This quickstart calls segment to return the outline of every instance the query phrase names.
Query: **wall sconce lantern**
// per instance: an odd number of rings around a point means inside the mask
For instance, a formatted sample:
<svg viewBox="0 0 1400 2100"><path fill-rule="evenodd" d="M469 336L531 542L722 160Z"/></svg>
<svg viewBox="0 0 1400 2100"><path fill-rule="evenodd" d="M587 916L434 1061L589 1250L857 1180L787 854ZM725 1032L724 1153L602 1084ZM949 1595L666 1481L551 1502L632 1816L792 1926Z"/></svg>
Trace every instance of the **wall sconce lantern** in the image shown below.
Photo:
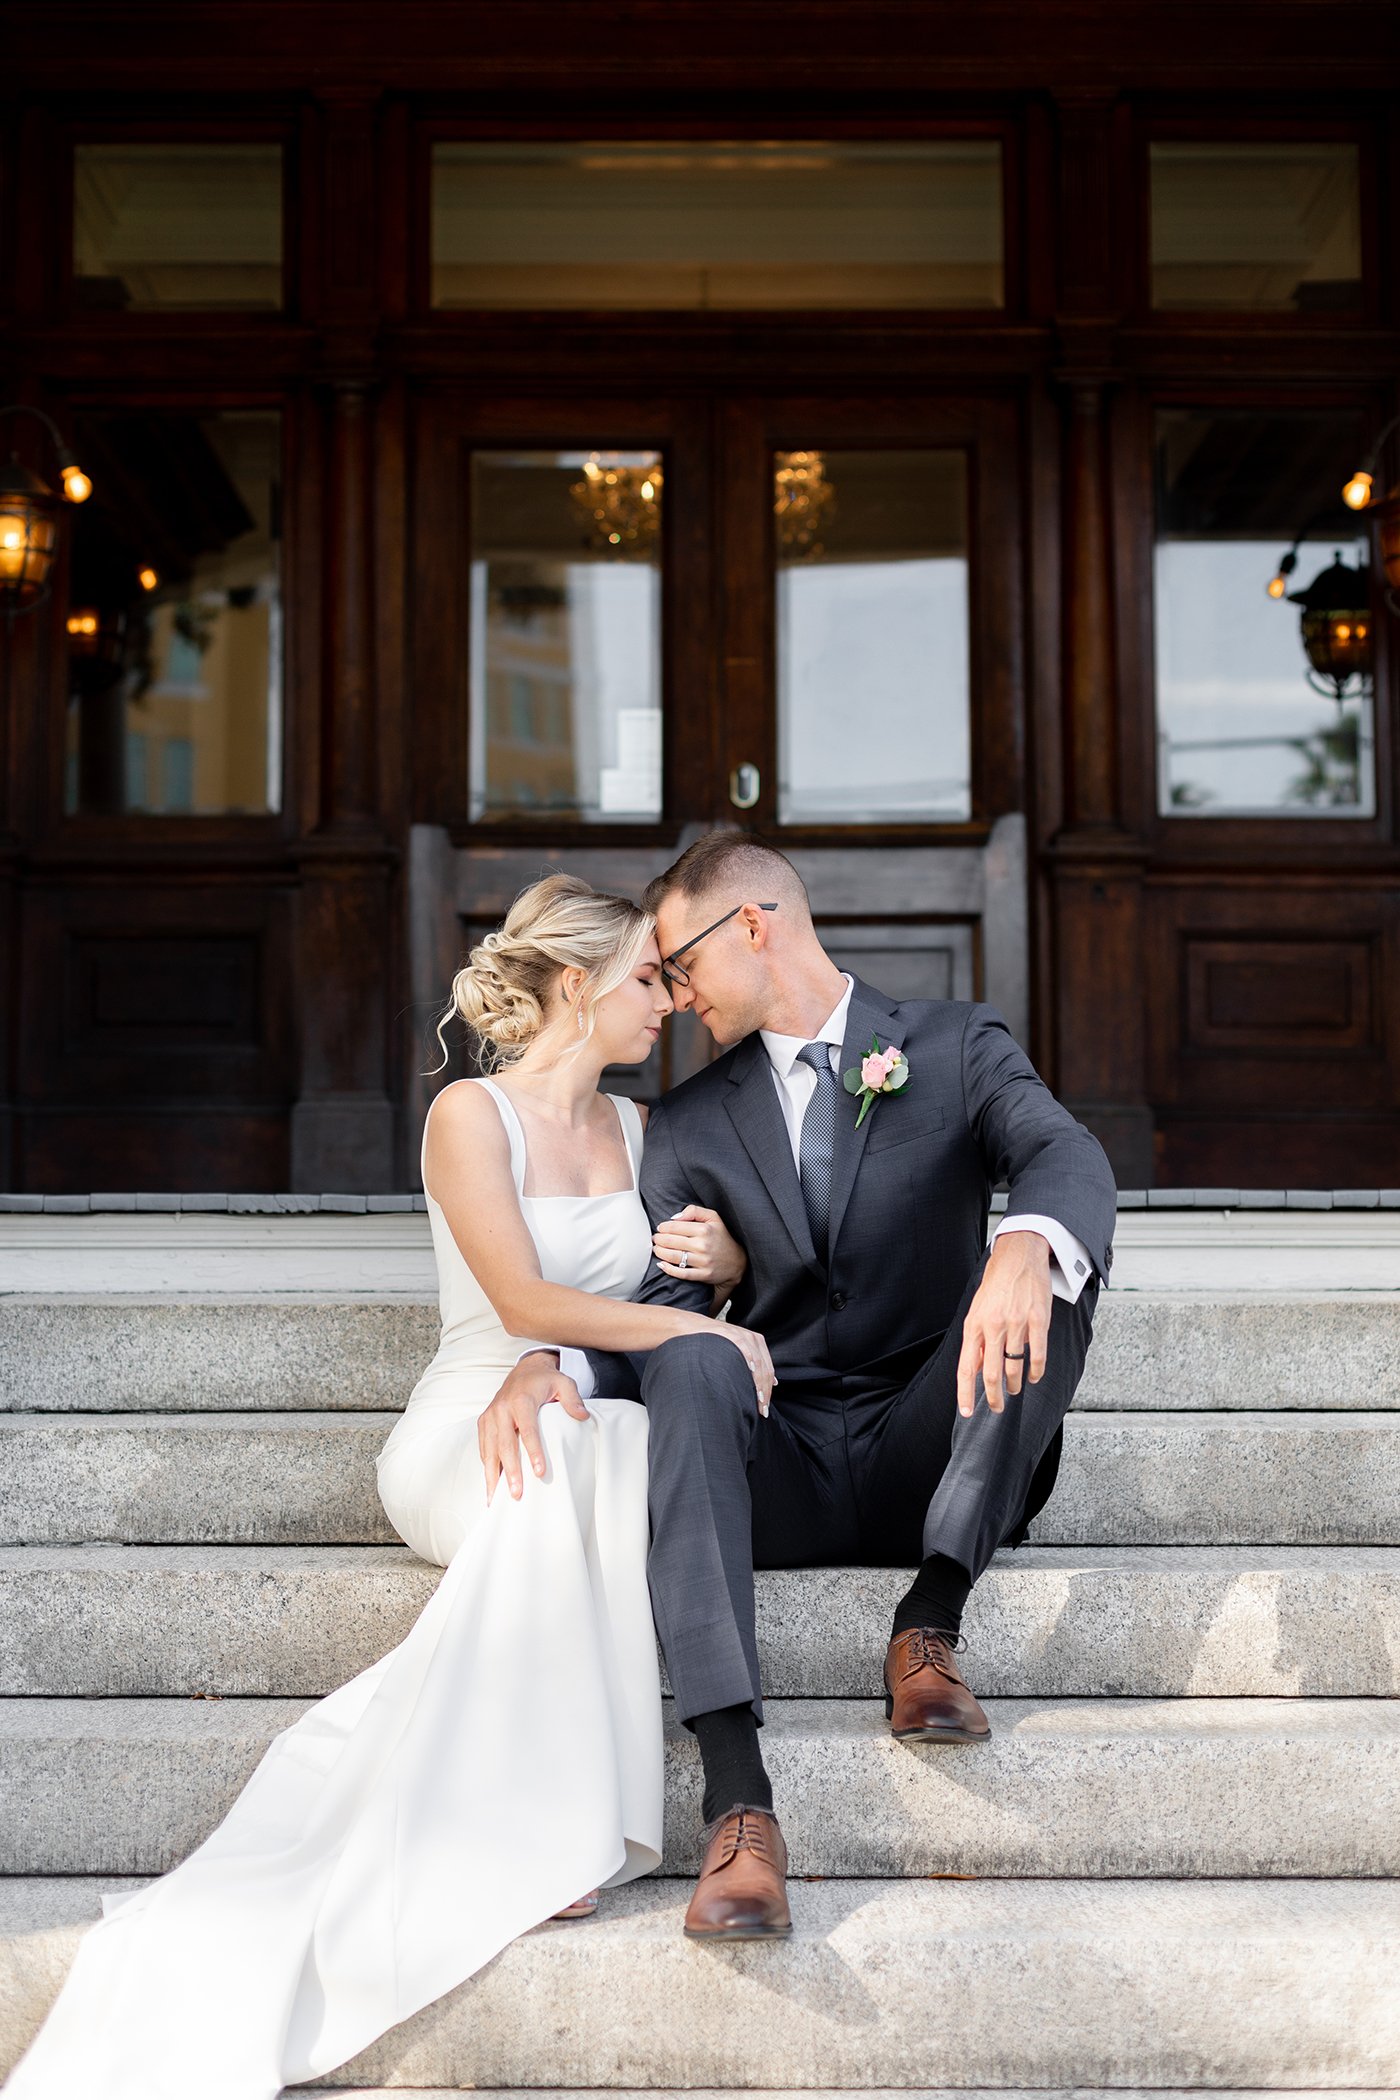
<svg viewBox="0 0 1400 2100"><path fill-rule="evenodd" d="M1379 550L1386 581L1385 596L1391 611L1400 614L1400 484L1391 489L1382 501L1376 502L1373 495L1374 480L1382 449L1387 439L1400 425L1399 415L1384 426L1371 448L1362 467L1353 474L1342 490L1343 501L1354 511L1371 511L1378 528Z"/></svg>
<svg viewBox="0 0 1400 2100"><path fill-rule="evenodd" d="M1289 602L1300 605L1303 646L1310 665L1306 677L1313 689L1341 703L1369 685L1372 663L1370 595L1366 570L1346 564L1337 552L1332 565L1320 572L1304 590L1289 594Z"/></svg>
<svg viewBox="0 0 1400 2100"><path fill-rule="evenodd" d="M43 412L23 403L0 408L0 418L28 415L40 423L53 444L64 494L58 494L37 474L22 464L13 448L8 462L0 467L0 604L10 625L18 614L34 609L46 597L58 548L59 524L66 504L86 501L93 485L67 450L54 423Z"/></svg>

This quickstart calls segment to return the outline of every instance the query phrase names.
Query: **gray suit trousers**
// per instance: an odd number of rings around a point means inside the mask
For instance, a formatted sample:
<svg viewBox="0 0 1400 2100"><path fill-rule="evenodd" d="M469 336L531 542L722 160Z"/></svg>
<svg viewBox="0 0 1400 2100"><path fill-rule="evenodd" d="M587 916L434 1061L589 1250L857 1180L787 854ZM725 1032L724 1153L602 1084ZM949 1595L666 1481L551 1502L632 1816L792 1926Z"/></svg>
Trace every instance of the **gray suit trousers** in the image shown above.
<svg viewBox="0 0 1400 2100"><path fill-rule="evenodd" d="M957 1414L956 1373L966 1312L986 1267L985 1253L967 1282L955 1321L905 1386L883 1395L851 1394L839 1374L807 1388L779 1382L768 1419L759 1417L752 1378L738 1349L718 1335L680 1336L651 1351L642 1372L641 1393L649 1412L650 1586L656 1620L680 1719L748 1701L763 1719L754 1615L754 1568L834 1565L912 1566L934 1550L960 1563L975 1582L1001 1544L1017 1543L1053 1483L1062 1424L1083 1370L1099 1288L1093 1277L1075 1304L1053 1299L1045 1376L991 1413L979 1379L973 1416Z"/></svg>

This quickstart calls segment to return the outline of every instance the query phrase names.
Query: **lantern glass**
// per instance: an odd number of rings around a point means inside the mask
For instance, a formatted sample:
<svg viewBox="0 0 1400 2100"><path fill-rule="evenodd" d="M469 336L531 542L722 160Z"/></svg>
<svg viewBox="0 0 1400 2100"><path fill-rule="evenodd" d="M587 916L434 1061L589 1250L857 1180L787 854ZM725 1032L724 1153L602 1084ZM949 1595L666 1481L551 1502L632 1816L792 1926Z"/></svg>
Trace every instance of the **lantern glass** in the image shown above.
<svg viewBox="0 0 1400 2100"><path fill-rule="evenodd" d="M12 612L33 604L45 592L57 550L59 504L34 476L12 469L0 478L0 606Z"/></svg>

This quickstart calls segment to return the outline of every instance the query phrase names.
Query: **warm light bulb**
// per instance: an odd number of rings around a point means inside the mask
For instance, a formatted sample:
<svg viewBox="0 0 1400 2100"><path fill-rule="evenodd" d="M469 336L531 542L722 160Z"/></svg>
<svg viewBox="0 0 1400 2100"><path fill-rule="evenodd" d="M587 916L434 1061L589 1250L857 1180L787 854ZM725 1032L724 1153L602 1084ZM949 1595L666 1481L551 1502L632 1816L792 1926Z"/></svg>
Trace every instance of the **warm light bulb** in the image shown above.
<svg viewBox="0 0 1400 2100"><path fill-rule="evenodd" d="M1358 470L1345 486L1342 492L1343 501L1354 510L1364 509L1370 502L1373 478L1369 472Z"/></svg>
<svg viewBox="0 0 1400 2100"><path fill-rule="evenodd" d="M20 548L24 543L24 534L22 528L12 524L7 524L0 536L0 546L12 551Z"/></svg>
<svg viewBox="0 0 1400 2100"><path fill-rule="evenodd" d="M1338 641L1344 642L1350 639L1352 630L1349 623L1344 621L1336 623L1335 636Z"/></svg>
<svg viewBox="0 0 1400 2100"><path fill-rule="evenodd" d="M1267 586L1268 595L1273 599L1277 600L1284 596L1286 588L1286 580L1282 573L1276 573L1271 579Z"/></svg>
<svg viewBox="0 0 1400 2100"><path fill-rule="evenodd" d="M160 579L155 569L149 566L143 566L138 573L138 579L143 589L148 592L154 591L157 587Z"/></svg>
<svg viewBox="0 0 1400 2100"><path fill-rule="evenodd" d="M89 477L73 462L62 468L62 480L66 496L72 503L82 503L90 497L93 485Z"/></svg>
<svg viewBox="0 0 1400 2100"><path fill-rule="evenodd" d="M648 478L642 483L641 492L643 499L649 502L654 498L655 492L654 483Z"/></svg>
<svg viewBox="0 0 1400 2100"><path fill-rule="evenodd" d="M76 636L95 636L98 630L98 620L96 614L90 611L84 611L70 615L66 621L67 633Z"/></svg>

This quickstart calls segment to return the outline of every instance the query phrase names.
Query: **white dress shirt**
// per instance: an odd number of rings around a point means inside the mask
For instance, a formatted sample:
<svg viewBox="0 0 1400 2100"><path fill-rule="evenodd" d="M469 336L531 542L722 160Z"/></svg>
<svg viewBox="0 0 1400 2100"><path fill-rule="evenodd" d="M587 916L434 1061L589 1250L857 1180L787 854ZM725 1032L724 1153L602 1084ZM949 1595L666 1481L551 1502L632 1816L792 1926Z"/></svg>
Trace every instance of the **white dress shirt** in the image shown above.
<svg viewBox="0 0 1400 2100"><path fill-rule="evenodd" d="M787 1035L766 1029L760 1031L790 1139L795 1167L799 1162L801 1125L817 1081L817 1073L797 1057L808 1041L823 1041L829 1046L834 1074L840 1079L839 1063L854 980L844 972L845 991L819 1030L812 1037ZM1051 1250L1050 1275L1052 1294L1074 1304L1094 1269L1085 1244L1058 1221L1047 1216L1020 1213L1002 1218L991 1235L992 1242L1004 1232L1037 1232L1047 1240ZM575 1380L582 1398L587 1399L594 1391L593 1372L583 1351L563 1346L559 1351L561 1369Z"/></svg>

